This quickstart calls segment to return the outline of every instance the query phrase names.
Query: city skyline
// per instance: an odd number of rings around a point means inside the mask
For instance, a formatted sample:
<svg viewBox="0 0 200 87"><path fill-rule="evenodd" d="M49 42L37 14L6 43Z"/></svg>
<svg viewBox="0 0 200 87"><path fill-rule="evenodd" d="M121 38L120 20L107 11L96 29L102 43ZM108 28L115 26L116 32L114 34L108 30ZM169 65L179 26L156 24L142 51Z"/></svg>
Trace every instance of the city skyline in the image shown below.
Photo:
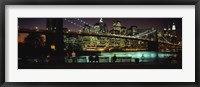
<svg viewBox="0 0 200 87"><path fill-rule="evenodd" d="M32 63L29 65L34 66L38 64L45 64L49 65L56 64L78 64L77 66L80 67L79 64L90 64L96 63L119 65L123 63L128 66L130 64L139 64L145 65L149 63L153 63L153 65L162 64L162 66L167 66L168 68L181 68L182 50L182 18L41 18L24 18L19 18L18 35L19 40L18 44L20 67L21 69L27 66L22 63ZM20 43L23 35L24 42ZM98 65L98 68L105 68L100 65ZM148 68L158 68L160 65L153 67ZM74 68L69 66L68 66L65 68ZM125 68L134 68L132 67L122 67ZM87 68L94 68L89 66ZM173 67L169 66L174 65Z"/></svg>
<svg viewBox="0 0 200 87"><path fill-rule="evenodd" d="M113 21L120 21L122 25L123 26L129 28L131 26L137 26L139 30L140 29L143 29L152 28L152 27L161 31L162 30L165 28L170 27L171 27L172 23L175 23L177 31L180 32L182 31L182 18L102 18L104 23L107 24L108 29L112 30ZM63 18L63 28L67 28L75 31L78 30L82 30L83 25L84 27L84 24L89 24L93 26L94 25L98 22L99 22L100 18ZM38 27L40 29L46 29L46 19L48 18L19 18L18 21L18 27L20 28L24 28L35 29L35 27ZM81 25L82 27L80 27ZM80 20L77 20L78 19ZM75 23L77 24L74 24Z"/></svg>
<svg viewBox="0 0 200 87"><path fill-rule="evenodd" d="M114 21L120 21L123 28L124 27L129 28L132 26L137 26L139 31L143 31L152 28L152 27L163 33L164 28L168 28L168 27L172 28L172 24L175 23L176 27L177 35L180 40L182 36L182 18L102 18L102 20L106 25L109 31L113 29L113 25ZM63 28L67 28L72 31L78 31L79 33L80 29L82 31L85 24L87 24L91 26L92 27L101 20L99 19L101 18L63 18ZM34 29L38 28L39 29L46 29L46 19L48 18L19 18L18 21L18 28ZM19 41L23 41L23 39L28 35L26 34L20 34L19 37Z"/></svg>

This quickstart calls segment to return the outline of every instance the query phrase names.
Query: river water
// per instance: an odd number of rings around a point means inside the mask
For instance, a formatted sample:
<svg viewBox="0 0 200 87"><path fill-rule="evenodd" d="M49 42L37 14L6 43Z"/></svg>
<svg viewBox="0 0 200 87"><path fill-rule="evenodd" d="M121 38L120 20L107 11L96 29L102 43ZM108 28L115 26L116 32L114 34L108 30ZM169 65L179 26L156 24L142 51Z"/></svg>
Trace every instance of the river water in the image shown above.
<svg viewBox="0 0 200 87"><path fill-rule="evenodd" d="M136 52L102 52L98 54L100 58L100 62L110 62L112 61L112 57L113 57L115 53L117 57L117 61L115 62L135 62L135 59L139 59L139 62L154 62L157 58L161 60L164 59L166 59L170 57L176 58L178 54L177 53L167 52L163 52L147 51L140 51ZM80 56L79 62L89 62L88 56Z"/></svg>

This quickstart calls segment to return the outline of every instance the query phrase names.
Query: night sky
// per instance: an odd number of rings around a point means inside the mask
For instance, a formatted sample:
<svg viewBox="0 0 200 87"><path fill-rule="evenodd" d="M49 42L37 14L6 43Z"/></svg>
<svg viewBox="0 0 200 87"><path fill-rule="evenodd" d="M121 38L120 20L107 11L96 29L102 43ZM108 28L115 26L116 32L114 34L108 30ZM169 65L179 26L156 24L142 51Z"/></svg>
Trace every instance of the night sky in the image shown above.
<svg viewBox="0 0 200 87"><path fill-rule="evenodd" d="M110 30L112 29L113 21L120 21L122 26L129 28L130 26L134 25L138 27L138 29L142 29L143 30L148 29L153 27L154 28L160 31L163 31L163 27L164 28L169 26L171 29L173 22L174 22L176 26L178 37L181 38L182 36L182 18L103 18L103 22L107 24L108 29ZM82 30L82 26L84 26L84 24L88 24L92 26L96 23L99 22L100 18L63 18L63 27L66 28L70 29L72 31L77 31ZM38 27L40 29L46 29L46 18L18 18L18 27L21 28L35 29L35 27Z"/></svg>

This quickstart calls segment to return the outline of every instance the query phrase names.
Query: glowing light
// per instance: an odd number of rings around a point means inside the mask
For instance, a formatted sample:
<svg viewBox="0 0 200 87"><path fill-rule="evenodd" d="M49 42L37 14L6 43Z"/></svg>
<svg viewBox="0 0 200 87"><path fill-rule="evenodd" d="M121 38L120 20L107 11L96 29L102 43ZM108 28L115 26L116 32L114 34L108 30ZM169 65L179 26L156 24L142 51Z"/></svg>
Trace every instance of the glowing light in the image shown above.
<svg viewBox="0 0 200 87"><path fill-rule="evenodd" d="M103 22L103 19L101 17L99 22Z"/></svg>
<svg viewBox="0 0 200 87"><path fill-rule="evenodd" d="M51 49L56 50L56 49L55 45L51 45Z"/></svg>
<svg viewBox="0 0 200 87"><path fill-rule="evenodd" d="M36 31L39 31L38 27L35 27Z"/></svg>
<svg viewBox="0 0 200 87"><path fill-rule="evenodd" d="M176 30L175 22L174 24L173 22L172 29L172 30Z"/></svg>
<svg viewBox="0 0 200 87"><path fill-rule="evenodd" d="M47 58L50 58L50 55L47 55Z"/></svg>

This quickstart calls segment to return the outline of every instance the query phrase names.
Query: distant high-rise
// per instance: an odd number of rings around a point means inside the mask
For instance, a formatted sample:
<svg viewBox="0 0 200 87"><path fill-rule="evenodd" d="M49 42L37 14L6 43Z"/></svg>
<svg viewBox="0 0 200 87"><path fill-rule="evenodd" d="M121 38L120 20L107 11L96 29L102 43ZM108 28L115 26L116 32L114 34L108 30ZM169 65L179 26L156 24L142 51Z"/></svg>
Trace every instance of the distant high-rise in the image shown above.
<svg viewBox="0 0 200 87"><path fill-rule="evenodd" d="M175 22L174 24L173 22L172 29L172 30L176 30Z"/></svg>
<svg viewBox="0 0 200 87"><path fill-rule="evenodd" d="M172 28L172 34L173 36L177 36L176 33L176 28L175 23L173 23Z"/></svg>
<svg viewBox="0 0 200 87"><path fill-rule="evenodd" d="M168 36L171 36L171 29L172 28L168 27Z"/></svg>
<svg viewBox="0 0 200 87"><path fill-rule="evenodd" d="M175 23L173 23L172 28L172 38L171 39L172 43L177 44L178 43L177 39L176 28Z"/></svg>
<svg viewBox="0 0 200 87"><path fill-rule="evenodd" d="M130 36L138 34L137 26L131 26L127 31L127 35L131 35Z"/></svg>
<svg viewBox="0 0 200 87"><path fill-rule="evenodd" d="M117 30L121 32L121 22L119 21L114 21L113 25L113 29L116 30Z"/></svg>
<svg viewBox="0 0 200 87"><path fill-rule="evenodd" d="M102 34L103 33L107 33L108 32L107 25L104 23L102 18L100 18L99 22L97 22L94 26L92 31L95 33Z"/></svg>
<svg viewBox="0 0 200 87"><path fill-rule="evenodd" d="M83 32L88 33L90 32L90 28L92 28L90 26L85 24L83 28Z"/></svg>
<svg viewBox="0 0 200 87"><path fill-rule="evenodd" d="M121 34L122 28L121 30L122 27L120 21L114 21L113 25L113 29L111 30L110 31L111 34Z"/></svg>
<svg viewBox="0 0 200 87"><path fill-rule="evenodd" d="M177 41L175 40L177 40L176 27L175 23L173 23L171 27L169 25L168 28L164 28L164 37L169 41L173 43L177 43Z"/></svg>
<svg viewBox="0 0 200 87"><path fill-rule="evenodd" d="M100 23L96 23L93 28L92 32L96 33L100 33L100 29L101 31L100 27Z"/></svg>
<svg viewBox="0 0 200 87"><path fill-rule="evenodd" d="M122 35L126 35L126 32L127 28L123 26L122 28L121 26L121 33Z"/></svg>

